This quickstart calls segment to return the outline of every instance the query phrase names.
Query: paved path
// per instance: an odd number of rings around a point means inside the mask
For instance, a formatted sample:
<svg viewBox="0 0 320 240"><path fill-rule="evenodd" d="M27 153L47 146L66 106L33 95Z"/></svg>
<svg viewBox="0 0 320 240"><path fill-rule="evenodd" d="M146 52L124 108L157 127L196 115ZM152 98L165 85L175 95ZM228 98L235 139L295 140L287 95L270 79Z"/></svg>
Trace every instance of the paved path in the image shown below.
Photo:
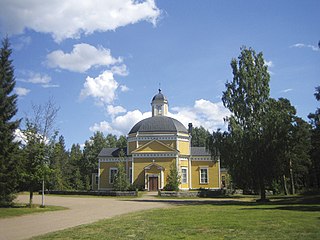
<svg viewBox="0 0 320 240"><path fill-rule="evenodd" d="M137 211L155 208L164 208L169 206L169 203L158 201L149 201L154 197L150 196L145 196L144 198L131 201L114 198L92 198L79 197L81 198L72 197L46 196L45 201L45 205L54 205L70 208L67 210L39 213L10 218L0 219L0 240L21 239L27 239L39 235L72 227L97 221L102 219L109 218L119 215L132 212ZM19 195L17 201L20 202L28 202L28 195ZM35 194L34 199L34 203L41 204L41 196Z"/></svg>

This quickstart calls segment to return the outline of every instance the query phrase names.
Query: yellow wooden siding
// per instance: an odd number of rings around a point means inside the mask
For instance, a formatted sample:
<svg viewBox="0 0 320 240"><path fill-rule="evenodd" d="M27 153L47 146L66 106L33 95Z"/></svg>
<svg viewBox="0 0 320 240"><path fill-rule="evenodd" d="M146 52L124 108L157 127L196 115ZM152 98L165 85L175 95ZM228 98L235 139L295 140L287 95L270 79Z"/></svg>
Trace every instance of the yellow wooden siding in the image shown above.
<svg viewBox="0 0 320 240"><path fill-rule="evenodd" d="M145 185L145 173L144 168L149 165L153 163L152 159L148 158L135 158L134 161L134 168L133 183L138 187L144 187ZM169 173L170 167L172 163L175 163L175 158L156 158L155 160L155 164L157 164L165 169L164 172L164 186L166 185L166 181L168 173Z"/></svg>
<svg viewBox="0 0 320 240"><path fill-rule="evenodd" d="M160 141L171 148L176 149L176 141Z"/></svg>
<svg viewBox="0 0 320 240"><path fill-rule="evenodd" d="M176 149L176 141L170 140L156 140L162 143L171 148ZM140 147L152 141L139 141L139 147Z"/></svg>
<svg viewBox="0 0 320 240"><path fill-rule="evenodd" d="M109 184L109 169L111 168L115 168L117 167L117 163L115 162L101 162L100 165L100 189L107 188L111 188L113 187L112 184Z"/></svg>
<svg viewBox="0 0 320 240"><path fill-rule="evenodd" d="M91 179L92 182L91 187L92 185L92 190L98 190L98 185L96 181L96 177L99 175L97 173L93 173L92 176L92 181Z"/></svg>
<svg viewBox="0 0 320 240"><path fill-rule="evenodd" d="M128 153L131 154L131 152L135 150L136 148L136 142L128 142L128 146L127 144L128 148Z"/></svg>
<svg viewBox="0 0 320 240"><path fill-rule="evenodd" d="M153 152L157 153L162 152L175 152L175 149L173 149L166 145L161 142L155 140L148 143L143 146L140 147L133 152L134 153L148 153Z"/></svg>
<svg viewBox="0 0 320 240"><path fill-rule="evenodd" d="M109 181L110 168L117 168L117 162L101 162L100 165L100 189L108 188L109 189L113 187L113 184L110 184ZM131 166L131 162L125 163L127 162L123 162L124 166L126 170L127 176L129 176L128 173L129 169Z"/></svg>
<svg viewBox="0 0 320 240"><path fill-rule="evenodd" d="M151 141L138 141L138 147L140 147L148 143L149 142Z"/></svg>
<svg viewBox="0 0 320 240"><path fill-rule="evenodd" d="M183 141L179 141L178 143L180 154L187 155L191 154L190 153L190 146L189 142Z"/></svg>
<svg viewBox="0 0 320 240"><path fill-rule="evenodd" d="M191 162L192 168L191 166L192 182L192 188L196 189L199 188L219 188L219 164L211 161L193 161ZM202 167L208 167L208 183L206 184L200 184L200 168Z"/></svg>

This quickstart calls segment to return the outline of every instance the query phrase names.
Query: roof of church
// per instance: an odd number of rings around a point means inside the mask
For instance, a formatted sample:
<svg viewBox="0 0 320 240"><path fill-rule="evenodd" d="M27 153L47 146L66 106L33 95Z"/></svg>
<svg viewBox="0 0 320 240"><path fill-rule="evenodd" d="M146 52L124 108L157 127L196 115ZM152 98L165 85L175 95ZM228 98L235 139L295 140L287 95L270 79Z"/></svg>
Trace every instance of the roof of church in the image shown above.
<svg viewBox="0 0 320 240"><path fill-rule="evenodd" d="M119 154L122 149L126 156L127 148L103 148L99 154L98 157L119 157ZM191 155L194 156L209 156L211 155L209 151L207 151L205 147L191 147Z"/></svg>
<svg viewBox="0 0 320 240"><path fill-rule="evenodd" d="M152 100L152 101L157 100L167 100L165 96L161 93L161 89L159 89L159 93L154 96Z"/></svg>
<svg viewBox="0 0 320 240"><path fill-rule="evenodd" d="M120 155L121 149L126 157L127 150L126 146L125 148L103 148L99 154L98 157L119 157Z"/></svg>
<svg viewBox="0 0 320 240"><path fill-rule="evenodd" d="M170 117L164 116L154 116L142 120L133 126L134 127L130 130L129 134L140 132L175 132L188 133L187 129L185 127L182 123L175 119Z"/></svg>
<svg viewBox="0 0 320 240"><path fill-rule="evenodd" d="M209 156L212 154L204 147L191 147L191 155L194 156Z"/></svg>

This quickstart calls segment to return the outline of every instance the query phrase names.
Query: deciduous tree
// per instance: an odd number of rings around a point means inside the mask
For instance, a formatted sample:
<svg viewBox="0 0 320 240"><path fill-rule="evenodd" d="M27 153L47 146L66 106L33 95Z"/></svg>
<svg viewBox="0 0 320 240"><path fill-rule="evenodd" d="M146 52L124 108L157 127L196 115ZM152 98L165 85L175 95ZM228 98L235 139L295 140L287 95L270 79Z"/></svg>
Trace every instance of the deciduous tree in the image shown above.
<svg viewBox="0 0 320 240"><path fill-rule="evenodd" d="M29 192L30 198L29 197L30 206L32 206L33 198L33 192L40 189L39 184L44 181L48 178L50 171L49 165L50 157L50 153L53 153L51 148L53 145L49 143L52 142L56 134L56 130L54 128L55 122L59 108L55 106L55 105L52 99L51 99L43 105L33 105L32 108L33 111L31 116L26 116L26 128L23 132L25 137L25 145L23 146L24 156L24 180Z"/></svg>
<svg viewBox="0 0 320 240"><path fill-rule="evenodd" d="M191 137L192 135L191 142L191 146L196 147L205 147L207 139L210 135L209 131L207 130L202 126L198 127L196 127L192 128Z"/></svg>
<svg viewBox="0 0 320 240"><path fill-rule="evenodd" d="M261 200L265 199L266 178L268 177L268 171L265 167L261 150L262 144L261 140L266 108L266 103L269 98L269 85L270 77L263 56L261 52L257 54L252 48L242 47L240 56L236 59L232 59L231 64L233 72L233 80L226 83L226 90L223 94L222 100L225 107L229 109L232 114L228 120L230 134L237 140L236 144L240 147L238 151L240 160L236 160L242 167L238 169L245 169L248 174L253 177L252 181L257 184L261 194Z"/></svg>
<svg viewBox="0 0 320 240"><path fill-rule="evenodd" d="M317 108L315 112L316 113L311 113L307 116L311 121L312 126L311 145L311 157L312 161L311 174L311 183L314 188L320 189L320 137L320 108ZM317 101L320 101L320 86L318 86L314 95L316 97Z"/></svg>

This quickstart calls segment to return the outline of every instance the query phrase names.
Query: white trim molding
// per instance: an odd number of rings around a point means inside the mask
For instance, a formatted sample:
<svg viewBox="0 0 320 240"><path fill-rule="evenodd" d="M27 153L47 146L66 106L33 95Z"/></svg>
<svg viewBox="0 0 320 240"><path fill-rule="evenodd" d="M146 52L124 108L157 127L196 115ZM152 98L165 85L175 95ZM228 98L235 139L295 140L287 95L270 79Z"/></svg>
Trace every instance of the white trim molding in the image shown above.
<svg viewBox="0 0 320 240"><path fill-rule="evenodd" d="M128 161L126 162L130 161L128 162L132 161L132 158L128 157L126 158L101 158L100 157L99 162L124 162Z"/></svg>
<svg viewBox="0 0 320 240"><path fill-rule="evenodd" d="M165 157L176 157L179 155L175 153L134 153L131 155L135 158L143 157L147 157L160 158Z"/></svg>

